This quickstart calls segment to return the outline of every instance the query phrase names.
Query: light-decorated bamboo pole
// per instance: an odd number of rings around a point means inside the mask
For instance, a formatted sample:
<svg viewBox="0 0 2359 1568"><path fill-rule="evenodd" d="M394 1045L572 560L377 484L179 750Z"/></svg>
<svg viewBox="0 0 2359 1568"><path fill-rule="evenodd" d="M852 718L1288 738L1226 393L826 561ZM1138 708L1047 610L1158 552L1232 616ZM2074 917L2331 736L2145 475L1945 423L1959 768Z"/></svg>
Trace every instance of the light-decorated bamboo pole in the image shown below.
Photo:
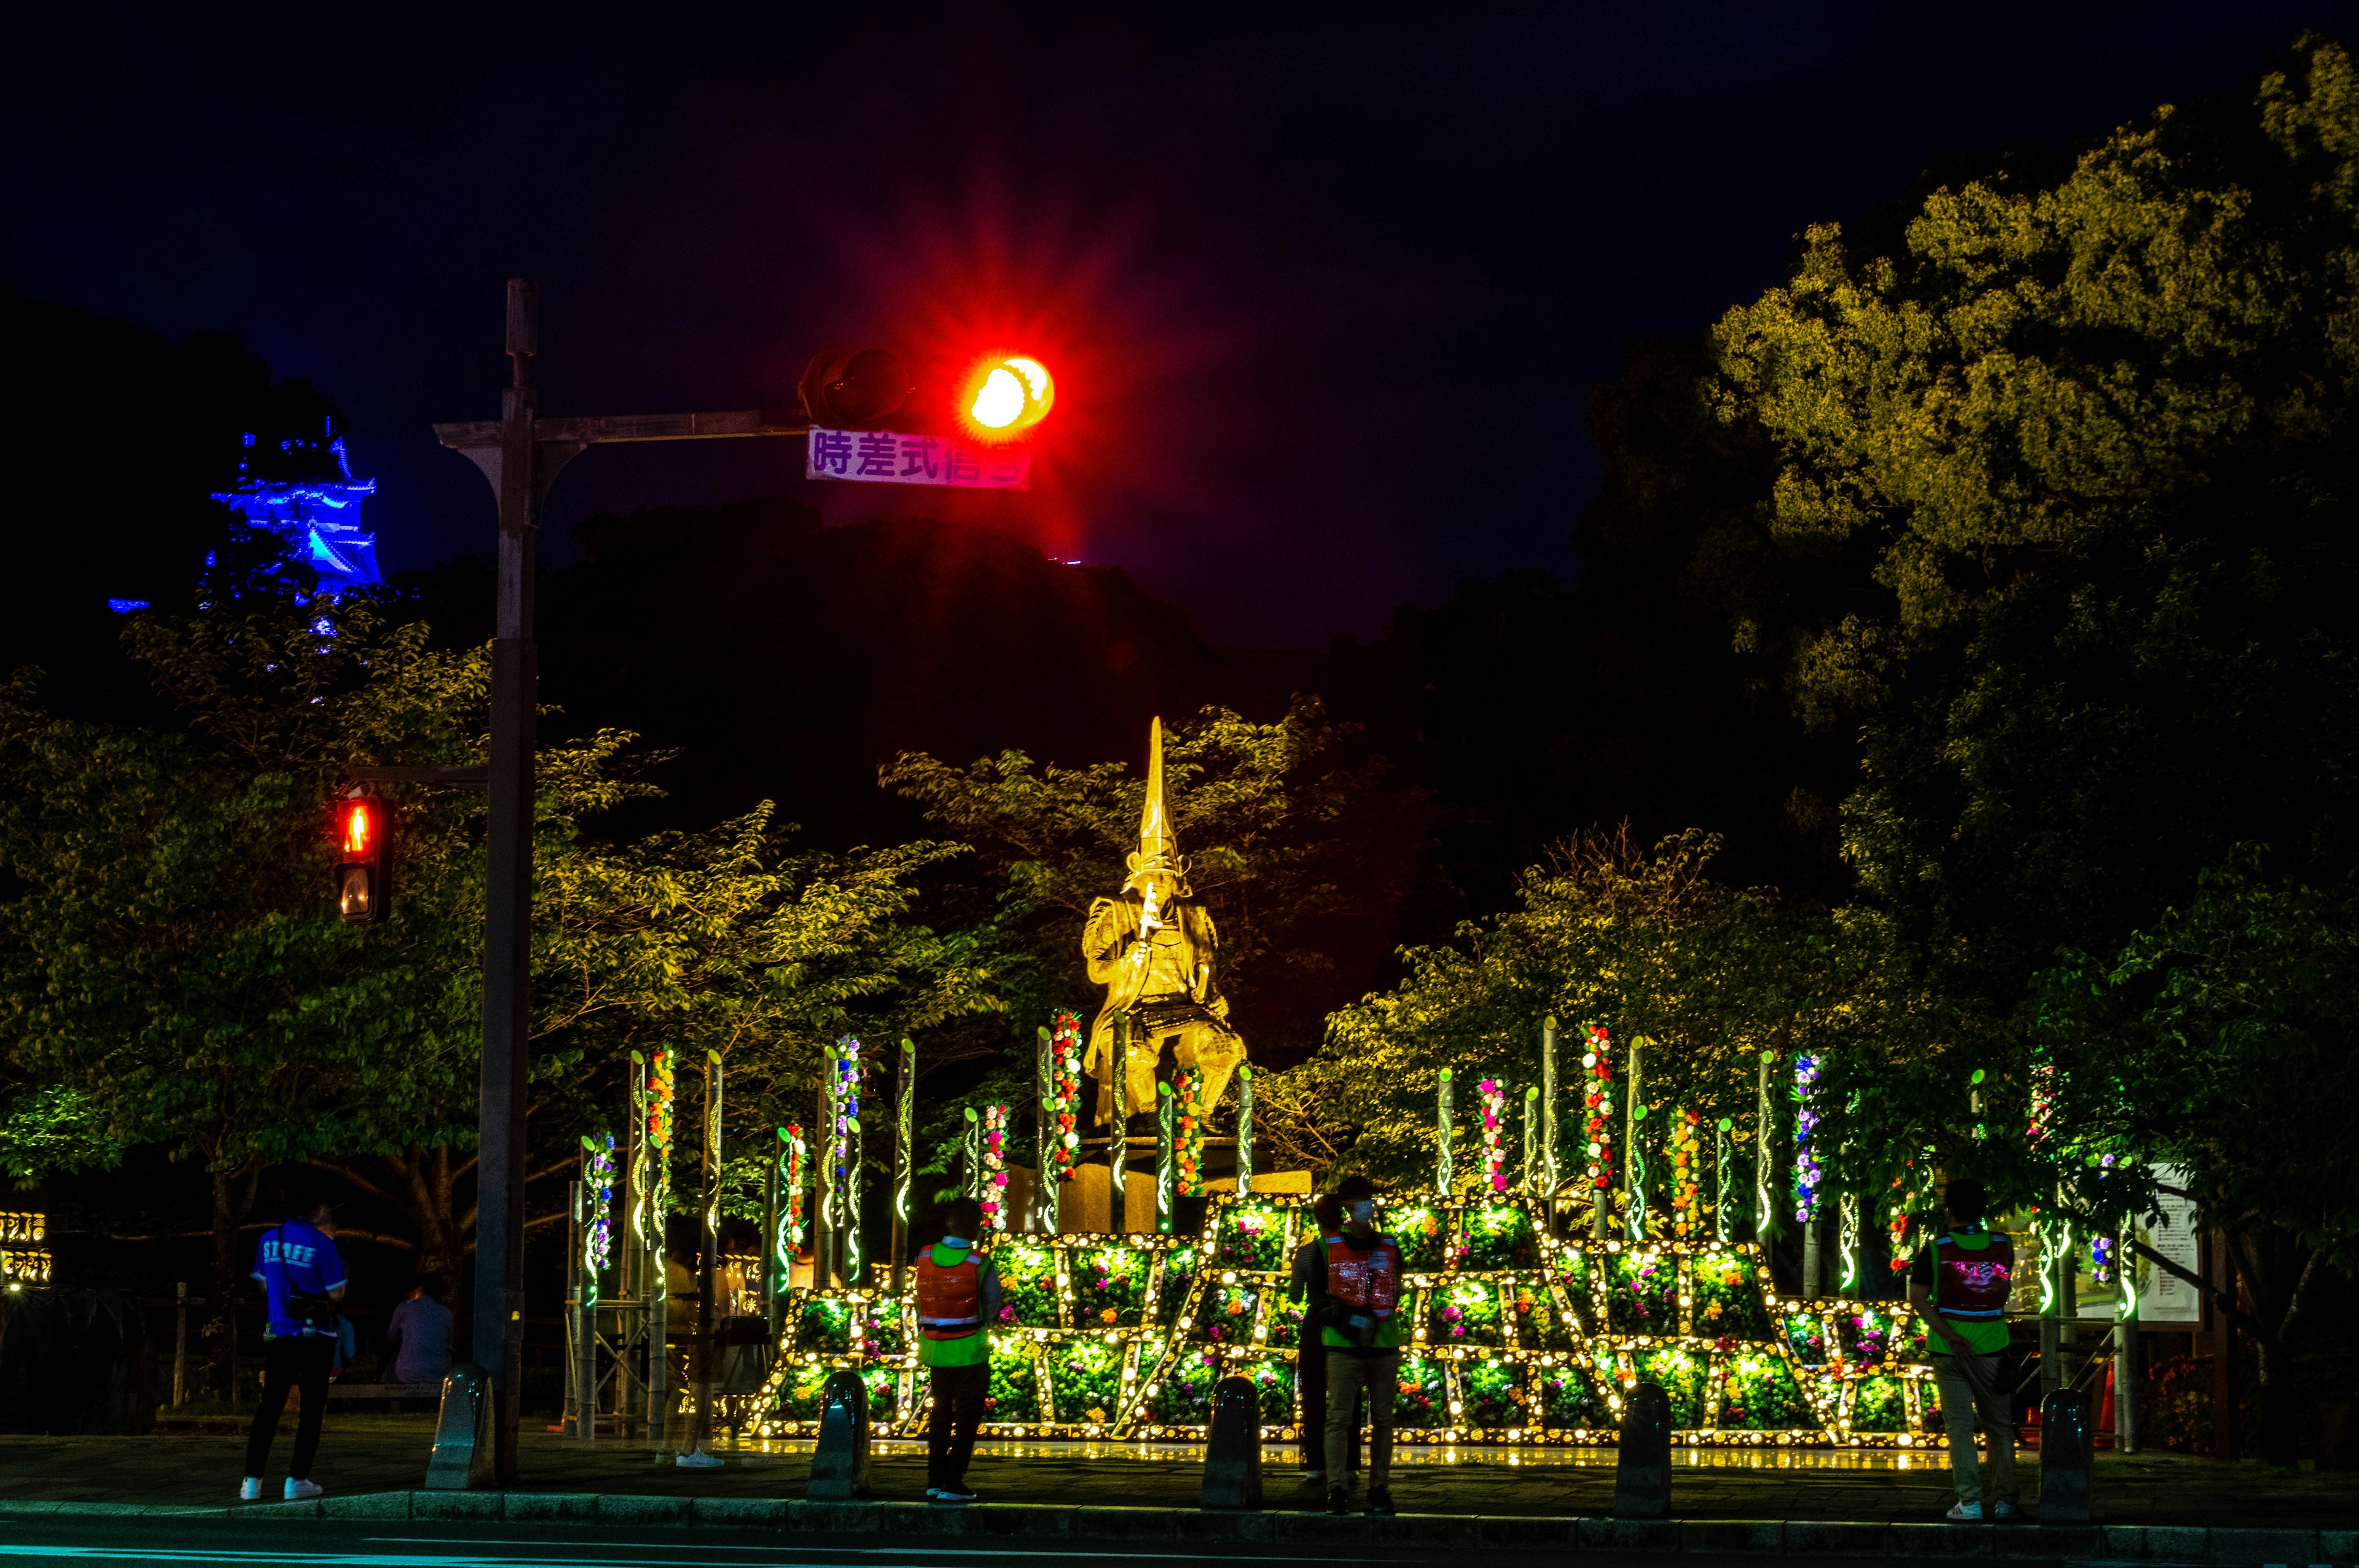
<svg viewBox="0 0 2359 1568"><path fill-rule="evenodd" d="M1556 1207L1560 1182L1559 1154L1557 1049L1558 1021L1553 1014L1544 1017L1541 1033L1541 1152L1538 1195L1541 1201L1543 1220L1552 1234L1556 1228Z"/></svg>
<svg viewBox="0 0 2359 1568"><path fill-rule="evenodd" d="M899 1044L895 1086L893 1166L891 1179L892 1236L891 1280L897 1294L904 1289L913 1226L912 1189L914 1178L914 1108L916 1076L916 1047L906 1036Z"/></svg>
<svg viewBox="0 0 2359 1568"><path fill-rule="evenodd" d="M1633 1244L1645 1241L1647 1204L1647 1164L1639 1134L1647 1112L1643 1095L1643 1043L1635 1036L1627 1044L1628 1079L1627 1091L1628 1103L1624 1153L1625 1173L1624 1215L1625 1236Z"/></svg>
<svg viewBox="0 0 2359 1568"><path fill-rule="evenodd" d="M1438 1076L1437 1105L1437 1189L1445 1199L1451 1193L1453 1178L1453 1079L1451 1068L1442 1067Z"/></svg>
<svg viewBox="0 0 2359 1568"><path fill-rule="evenodd" d="M1158 1234L1169 1234L1173 1224L1175 1173L1175 1103L1171 1084L1158 1082L1157 1087L1157 1160L1155 1231Z"/></svg>
<svg viewBox="0 0 2359 1568"><path fill-rule="evenodd" d="M1254 1170L1254 1074L1250 1065L1241 1065L1235 1074L1238 1099L1236 1130L1236 1191L1241 1197L1249 1196L1252 1191Z"/></svg>

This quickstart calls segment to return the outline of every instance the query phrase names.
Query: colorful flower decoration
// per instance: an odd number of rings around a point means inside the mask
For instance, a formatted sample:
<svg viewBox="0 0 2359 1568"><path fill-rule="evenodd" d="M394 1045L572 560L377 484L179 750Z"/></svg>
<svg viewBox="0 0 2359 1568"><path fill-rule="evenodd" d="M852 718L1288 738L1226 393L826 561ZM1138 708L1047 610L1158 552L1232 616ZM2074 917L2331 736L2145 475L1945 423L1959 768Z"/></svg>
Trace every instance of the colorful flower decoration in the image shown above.
<svg viewBox="0 0 2359 1568"><path fill-rule="evenodd" d="M1049 1162L1057 1181L1068 1183L1077 1180L1076 1159L1081 1139L1079 1120L1082 1104L1081 1033L1077 1015L1062 1011L1055 1016L1052 1031L1050 1105L1056 1133L1051 1141Z"/></svg>
<svg viewBox="0 0 2359 1568"><path fill-rule="evenodd" d="M1492 1193L1505 1193L1509 1185L1503 1133L1506 1092L1495 1078L1484 1077L1478 1085L1482 1107L1482 1150L1485 1187Z"/></svg>
<svg viewBox="0 0 2359 1568"><path fill-rule="evenodd" d="M1182 1068L1176 1073L1173 1083L1179 1132L1175 1151L1177 1172L1175 1190L1179 1196L1201 1196L1209 1190L1201 1173L1204 1141L1204 1108L1197 1103L1202 1075Z"/></svg>
<svg viewBox="0 0 2359 1568"><path fill-rule="evenodd" d="M1819 1217L1823 1173L1816 1153L1813 1135L1819 1119L1812 1097L1821 1069L1818 1056L1804 1054L1796 1058L1793 1097L1797 1105L1795 1182L1795 1220L1807 1224Z"/></svg>
<svg viewBox="0 0 2359 1568"><path fill-rule="evenodd" d="M1005 1102L985 1106L984 1115L981 1206L986 1229L1005 1234L1007 1228L1006 1213L1006 1189L1009 1184L1005 1157L1008 1108Z"/></svg>
<svg viewBox="0 0 2359 1568"><path fill-rule="evenodd" d="M613 1251L612 1212L615 1170L615 1141L610 1133L594 1138L583 1135L583 1186L592 1206L585 1227L583 1262L588 1302L595 1305L599 1274L610 1264Z"/></svg>
<svg viewBox="0 0 2359 1568"><path fill-rule="evenodd" d="M1675 1108L1669 1119L1672 1171L1671 1202L1675 1235L1683 1239L1701 1233L1700 1180L1701 1117L1696 1111Z"/></svg>
<svg viewBox="0 0 2359 1568"><path fill-rule="evenodd" d="M805 1237L808 1148L799 1122L780 1129L781 1188L784 1198L779 1238L781 1253L799 1253Z"/></svg>
<svg viewBox="0 0 2359 1568"><path fill-rule="evenodd" d="M674 1118L676 1052L658 1048L649 1060L648 1089L646 1098L646 1144L649 1168L647 1186L652 1197L652 1223L658 1236L667 1209L670 1185L670 1157Z"/></svg>
<svg viewBox="0 0 2359 1568"><path fill-rule="evenodd" d="M1590 1187L1600 1195L1609 1191L1614 1175L1613 1130L1615 1076L1610 1054L1608 1031L1602 1025L1590 1025L1588 1049L1582 1059L1588 1079L1584 1098L1587 1175Z"/></svg>

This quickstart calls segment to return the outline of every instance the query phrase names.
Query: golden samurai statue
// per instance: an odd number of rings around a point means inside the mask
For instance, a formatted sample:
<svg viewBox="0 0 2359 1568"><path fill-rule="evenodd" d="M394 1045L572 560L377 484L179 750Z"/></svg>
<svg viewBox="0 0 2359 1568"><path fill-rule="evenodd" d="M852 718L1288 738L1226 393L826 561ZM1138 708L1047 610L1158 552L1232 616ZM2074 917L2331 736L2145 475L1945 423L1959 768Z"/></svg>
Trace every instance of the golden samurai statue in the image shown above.
<svg viewBox="0 0 2359 1568"><path fill-rule="evenodd" d="M1119 897L1094 900L1084 929L1082 946L1090 982L1107 986L1106 999L1093 1023L1082 1067L1098 1080L1097 1118L1103 1124L1111 1113L1115 1065L1114 1015L1127 1011L1133 1022L1124 1096L1126 1114L1151 1113L1157 1106L1157 1070L1164 1042L1173 1042L1176 1064L1201 1073L1200 1103L1208 1109L1217 1104L1234 1068L1246 1058L1244 1043L1226 1021L1228 1004L1219 992L1216 976L1218 938L1211 914L1193 896L1166 806L1159 718L1153 724L1139 849L1125 860L1130 874Z"/></svg>

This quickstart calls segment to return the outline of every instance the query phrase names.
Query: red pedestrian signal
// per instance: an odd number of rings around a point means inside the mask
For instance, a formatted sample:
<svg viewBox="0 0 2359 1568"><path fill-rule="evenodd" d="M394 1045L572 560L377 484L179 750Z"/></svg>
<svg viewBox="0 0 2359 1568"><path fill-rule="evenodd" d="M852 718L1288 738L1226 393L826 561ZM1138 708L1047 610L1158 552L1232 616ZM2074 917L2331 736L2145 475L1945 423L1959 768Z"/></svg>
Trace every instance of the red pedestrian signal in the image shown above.
<svg viewBox="0 0 2359 1568"><path fill-rule="evenodd" d="M337 822L339 854L335 882L341 920L348 924L370 924L386 918L390 914L392 814L386 802L374 795L354 795L340 804Z"/></svg>

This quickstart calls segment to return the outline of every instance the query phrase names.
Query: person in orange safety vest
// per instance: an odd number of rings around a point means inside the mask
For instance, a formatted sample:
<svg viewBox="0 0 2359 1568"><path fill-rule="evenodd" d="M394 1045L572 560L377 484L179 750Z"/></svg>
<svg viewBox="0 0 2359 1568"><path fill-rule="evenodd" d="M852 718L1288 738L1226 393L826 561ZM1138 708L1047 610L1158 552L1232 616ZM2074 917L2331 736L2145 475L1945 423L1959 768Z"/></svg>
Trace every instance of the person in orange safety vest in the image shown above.
<svg viewBox="0 0 2359 1568"><path fill-rule="evenodd" d="M1347 1177L1336 1193L1345 1216L1340 1233L1323 1238L1325 1275L1314 1293L1327 1366L1326 1469L1330 1513L1350 1512L1347 1461L1364 1390L1371 1433L1366 1505L1371 1515L1395 1512L1388 1484L1393 1433L1394 1397L1402 1346L1409 1326L1398 1308L1402 1294L1402 1257L1395 1240L1375 1229L1374 1186L1363 1176Z"/></svg>
<svg viewBox="0 0 2359 1568"><path fill-rule="evenodd" d="M929 1368L932 1405L929 1420L929 1500L947 1504L971 1504L977 1497L965 1484L965 1474L986 1407L989 1378L989 1326L1002 1320L1002 1289L992 1262L975 1249L983 1228L980 1204L963 1195L948 1206L943 1238L919 1256L916 1269L920 1364Z"/></svg>

